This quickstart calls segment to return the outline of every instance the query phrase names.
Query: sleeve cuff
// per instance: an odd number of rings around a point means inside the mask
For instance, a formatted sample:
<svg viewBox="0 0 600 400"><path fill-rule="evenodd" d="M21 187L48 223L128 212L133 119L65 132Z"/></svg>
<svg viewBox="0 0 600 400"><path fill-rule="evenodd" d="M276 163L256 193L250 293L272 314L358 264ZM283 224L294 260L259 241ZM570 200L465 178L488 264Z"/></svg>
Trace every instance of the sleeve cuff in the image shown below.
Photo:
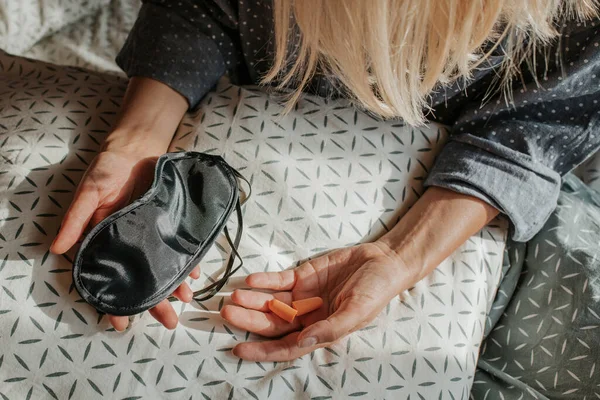
<svg viewBox="0 0 600 400"><path fill-rule="evenodd" d="M151 78L164 83L184 96L188 101L190 108L195 108L200 101L226 72L225 64L217 45L209 38L202 33L192 29L189 24L175 13L167 11L156 5L144 4L141 9L138 18L123 47L116 58L117 65L130 77L137 76Z"/></svg>
<svg viewBox="0 0 600 400"><path fill-rule="evenodd" d="M470 135L463 135L454 138L442 149L431 172L425 182L425 186L438 186L481 199L496 208L507 216L512 224L512 238L519 242L530 240L543 226L556 206L561 184L561 178L559 174L546 166L536 162L529 156L507 148L497 143Z"/></svg>

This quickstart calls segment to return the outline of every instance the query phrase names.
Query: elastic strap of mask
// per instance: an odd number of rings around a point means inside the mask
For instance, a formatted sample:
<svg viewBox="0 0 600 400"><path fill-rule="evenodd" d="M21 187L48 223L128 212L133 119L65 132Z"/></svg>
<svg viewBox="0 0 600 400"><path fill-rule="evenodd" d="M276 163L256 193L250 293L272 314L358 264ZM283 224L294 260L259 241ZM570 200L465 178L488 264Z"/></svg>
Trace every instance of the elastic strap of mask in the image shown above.
<svg viewBox="0 0 600 400"><path fill-rule="evenodd" d="M238 222L238 226L235 238L236 239L232 240L227 227L224 228L224 234L231 248L232 252L229 257L224 274L221 278L208 286L200 290L194 292L193 299L197 302L202 302L208 300L216 295L224 286L232 275L240 269L243 265L243 261L237 250L241 239L243 228L241 206L241 202L238 200L236 207ZM240 263L234 269L233 266L236 258L240 259Z"/></svg>
<svg viewBox="0 0 600 400"><path fill-rule="evenodd" d="M228 259L223 276L216 281L204 288L193 293L193 299L197 302L202 302L208 300L216 295L225 285L231 276L243 266L243 258L238 254L238 249L241 239L243 231L243 222L242 205L251 197L251 185L247 179L237 171L232 169L233 173L247 184L248 188L248 191L243 201L238 198L236 206L236 211L238 223L236 234L234 239L231 238L228 228L225 226L223 230L226 238L231 248L231 253ZM233 267L236 257L240 262L234 269ZM171 301L177 301L176 297L170 296L168 300Z"/></svg>
<svg viewBox="0 0 600 400"><path fill-rule="evenodd" d="M233 169L232 168L232 172L236 175L236 177L244 181L248 187L248 191L246 194L245 198L241 201L241 205L245 204L246 201L251 197L252 191L252 186L248 180L240 173L237 170Z"/></svg>

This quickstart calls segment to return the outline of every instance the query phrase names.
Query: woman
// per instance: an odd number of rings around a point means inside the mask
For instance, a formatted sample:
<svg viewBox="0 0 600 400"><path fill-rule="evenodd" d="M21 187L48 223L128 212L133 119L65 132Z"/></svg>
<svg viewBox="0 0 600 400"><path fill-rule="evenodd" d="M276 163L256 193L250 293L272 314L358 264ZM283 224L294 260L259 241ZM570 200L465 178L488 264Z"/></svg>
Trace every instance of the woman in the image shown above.
<svg viewBox="0 0 600 400"><path fill-rule="evenodd" d="M53 253L63 253L73 246L89 223L93 225L129 202L148 175L144 172L156 157L165 152L184 113L196 105L224 73L238 83L269 83L291 90L290 105L304 89L325 96L348 96L365 109L382 116L402 118L409 124L419 124L427 117L452 126L452 135L426 181L427 191L391 231L375 242L333 251L296 268L279 273L256 273L246 279L251 288L277 290L275 297L286 300L320 295L327 306L298 323L287 324L263 311L272 294L238 290L231 296L236 305L223 307L222 317L240 328L280 339L236 345L233 353L247 360L290 360L327 345L369 323L391 299L429 274L441 261L500 212L510 219L514 240L529 240L542 226L555 206L562 176L599 148L600 53L595 0L385 0L371 1L289 0L147 0L117 62L131 78L117 125L85 175L52 246ZM177 315L166 299L150 313L168 328L176 327ZM182 301L191 301L191 289L184 283L173 294ZM127 328L128 318L110 316L110 321L118 331Z"/></svg>

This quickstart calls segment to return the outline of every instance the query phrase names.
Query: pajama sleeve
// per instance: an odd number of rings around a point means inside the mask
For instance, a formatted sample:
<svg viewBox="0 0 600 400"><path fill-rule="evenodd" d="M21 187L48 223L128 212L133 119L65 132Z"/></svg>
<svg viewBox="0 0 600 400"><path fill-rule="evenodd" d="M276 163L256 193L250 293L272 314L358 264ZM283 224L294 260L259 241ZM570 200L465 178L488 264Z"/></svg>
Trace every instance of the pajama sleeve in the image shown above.
<svg viewBox="0 0 600 400"><path fill-rule="evenodd" d="M562 177L596 151L600 146L600 37L598 33L598 21L594 22L585 27L580 24L571 32L565 33L557 44L549 49L549 57L546 62L539 61L535 72L524 69L523 80L513 85L514 91L507 102L501 94L484 103L480 100L471 102L452 125L450 139L439 155L424 185L437 186L479 198L498 209L510 219L513 240L528 241L541 229L556 206Z"/></svg>
<svg viewBox="0 0 600 400"><path fill-rule="evenodd" d="M116 60L118 65L129 77L138 76L151 78L164 83L184 96L192 109L202 98L225 73L236 76L242 66L237 28L237 11L234 2L225 0L145 0L139 13L138 18Z"/></svg>

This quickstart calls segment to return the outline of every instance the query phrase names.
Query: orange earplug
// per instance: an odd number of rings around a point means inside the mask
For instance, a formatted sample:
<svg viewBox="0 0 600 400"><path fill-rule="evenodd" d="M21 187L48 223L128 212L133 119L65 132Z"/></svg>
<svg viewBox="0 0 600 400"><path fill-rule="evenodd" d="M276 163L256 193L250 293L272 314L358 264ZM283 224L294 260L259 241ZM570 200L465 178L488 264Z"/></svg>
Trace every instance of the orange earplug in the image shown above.
<svg viewBox="0 0 600 400"><path fill-rule="evenodd" d="M323 300L319 297L314 297L292 302L292 307L276 299L272 299L268 302L268 306L271 311L278 316L289 323L293 322L294 318L308 313L320 308L323 304Z"/></svg>
<svg viewBox="0 0 600 400"><path fill-rule="evenodd" d="M275 314L286 321L292 323L298 311L294 309L286 304L276 299L271 299L268 303L269 309Z"/></svg>
<svg viewBox="0 0 600 400"><path fill-rule="evenodd" d="M314 297L300 300L292 302L292 307L297 310L297 317L308 313L318 309L323 305L323 300L319 297Z"/></svg>

